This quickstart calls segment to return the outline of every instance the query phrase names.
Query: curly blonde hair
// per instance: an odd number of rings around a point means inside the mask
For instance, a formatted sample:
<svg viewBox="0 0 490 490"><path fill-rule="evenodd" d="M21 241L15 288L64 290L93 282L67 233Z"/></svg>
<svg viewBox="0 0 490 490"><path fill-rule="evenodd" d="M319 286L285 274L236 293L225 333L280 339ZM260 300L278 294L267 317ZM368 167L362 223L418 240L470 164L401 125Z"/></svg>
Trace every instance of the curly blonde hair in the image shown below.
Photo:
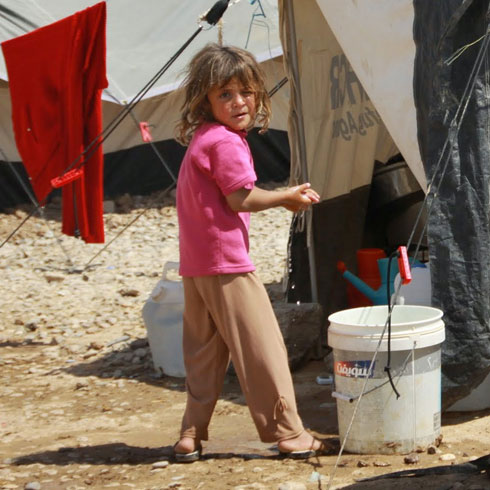
<svg viewBox="0 0 490 490"><path fill-rule="evenodd" d="M255 93L256 111L255 121L261 128L259 133L267 131L271 116L270 100L265 87L265 77L263 72L254 56L249 52L240 48L231 46L222 46L215 43L209 43L191 58L181 90L184 94L181 117L176 127L176 139L186 146L190 141L194 132L204 121L214 121L207 96L209 90L216 86L223 87L233 78L237 79L246 87Z"/></svg>

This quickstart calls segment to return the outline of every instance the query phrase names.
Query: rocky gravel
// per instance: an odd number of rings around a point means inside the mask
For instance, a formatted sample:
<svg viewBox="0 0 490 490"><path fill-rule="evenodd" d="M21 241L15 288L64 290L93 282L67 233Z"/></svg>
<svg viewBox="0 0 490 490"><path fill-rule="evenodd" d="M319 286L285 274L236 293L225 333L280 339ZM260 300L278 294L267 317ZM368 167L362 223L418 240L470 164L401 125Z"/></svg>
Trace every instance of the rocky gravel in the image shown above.
<svg viewBox="0 0 490 490"><path fill-rule="evenodd" d="M148 197L126 195L106 204L105 224L106 244L88 244L60 233L60 202L55 199L44 209L44 218L34 214L0 249L0 489L65 490L120 488L144 490L177 489L269 489L292 490L338 488L375 489L459 488L476 490L490 488L490 480L483 474L460 474L368 482L355 480L399 470L465 463L490 451L490 413L444 415L442 444L414 455L344 455L337 461L339 445L332 385L315 382L319 375L328 376L328 362L316 360L294 373L299 408L308 429L329 443L330 453L306 462L279 458L276 447L259 442L235 376L229 373L211 425L211 440L204 445L204 459L191 465L176 465L171 456L185 402L185 379L165 376L154 369L141 309L168 261L178 261L178 230L173 196L157 193ZM291 214L280 207L253 215L251 229L251 255L274 303L281 300ZM0 244L26 217L30 209L20 207L0 215Z"/></svg>

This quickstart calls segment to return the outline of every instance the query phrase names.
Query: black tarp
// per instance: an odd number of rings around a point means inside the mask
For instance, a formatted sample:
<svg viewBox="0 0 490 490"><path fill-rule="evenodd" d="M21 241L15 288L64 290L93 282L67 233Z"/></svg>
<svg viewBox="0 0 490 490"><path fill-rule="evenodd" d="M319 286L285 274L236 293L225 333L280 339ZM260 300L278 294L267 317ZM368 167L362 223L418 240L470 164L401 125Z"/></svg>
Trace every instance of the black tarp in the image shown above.
<svg viewBox="0 0 490 490"><path fill-rule="evenodd" d="M420 149L428 181L434 176L434 184L428 200L432 202L429 216L428 233L434 305L443 310L446 329L446 341L442 344L443 410L465 396L486 377L490 370L490 246L489 212L490 188L490 123L489 112L490 90L489 52L487 48L459 130L453 122L479 52L485 44L489 21L489 0L445 0L441 2L415 0L414 37L416 48L414 91ZM447 62L459 49L470 44L452 63ZM446 139L450 143L443 152Z"/></svg>

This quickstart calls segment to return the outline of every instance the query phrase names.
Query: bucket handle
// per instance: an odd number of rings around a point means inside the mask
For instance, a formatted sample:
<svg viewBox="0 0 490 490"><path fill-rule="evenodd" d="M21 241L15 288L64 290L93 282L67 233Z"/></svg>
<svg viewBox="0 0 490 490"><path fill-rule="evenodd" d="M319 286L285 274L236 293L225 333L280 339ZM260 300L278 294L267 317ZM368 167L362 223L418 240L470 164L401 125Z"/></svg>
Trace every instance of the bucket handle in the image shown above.
<svg viewBox="0 0 490 490"><path fill-rule="evenodd" d="M167 261L164 265L162 276L162 280L167 280L167 276L168 272L173 270L178 272L179 270L179 266L180 266L179 262L171 261Z"/></svg>

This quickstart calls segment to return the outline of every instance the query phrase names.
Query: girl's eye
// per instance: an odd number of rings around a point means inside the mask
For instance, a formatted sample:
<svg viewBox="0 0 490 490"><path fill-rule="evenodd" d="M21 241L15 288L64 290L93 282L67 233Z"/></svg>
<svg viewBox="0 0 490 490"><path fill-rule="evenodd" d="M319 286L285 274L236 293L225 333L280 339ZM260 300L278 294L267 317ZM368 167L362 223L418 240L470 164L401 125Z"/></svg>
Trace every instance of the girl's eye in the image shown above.
<svg viewBox="0 0 490 490"><path fill-rule="evenodd" d="M226 91L224 92L223 92L219 95L221 96L219 97L224 99L229 97L230 95L230 93Z"/></svg>

